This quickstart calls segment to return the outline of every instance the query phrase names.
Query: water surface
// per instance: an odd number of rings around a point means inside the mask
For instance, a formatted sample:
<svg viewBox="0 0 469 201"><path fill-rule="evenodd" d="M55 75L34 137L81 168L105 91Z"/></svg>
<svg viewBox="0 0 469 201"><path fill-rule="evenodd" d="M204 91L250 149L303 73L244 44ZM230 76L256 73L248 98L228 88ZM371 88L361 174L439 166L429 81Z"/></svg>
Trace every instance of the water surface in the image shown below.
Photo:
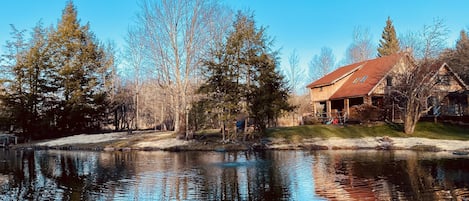
<svg viewBox="0 0 469 201"><path fill-rule="evenodd" d="M42 151L0 151L0 200L469 200L469 156L456 156L449 153L432 153L405 151L278 151L254 152L146 152L142 151L120 152L62 151L55 150Z"/></svg>

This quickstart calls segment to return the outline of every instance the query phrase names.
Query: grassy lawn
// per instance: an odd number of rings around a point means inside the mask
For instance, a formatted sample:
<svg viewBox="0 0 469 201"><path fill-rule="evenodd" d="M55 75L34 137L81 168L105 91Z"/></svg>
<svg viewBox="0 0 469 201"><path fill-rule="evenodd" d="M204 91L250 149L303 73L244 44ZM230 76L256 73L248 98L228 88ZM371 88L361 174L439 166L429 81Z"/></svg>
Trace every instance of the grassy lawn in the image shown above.
<svg viewBox="0 0 469 201"><path fill-rule="evenodd" d="M268 137L282 137L287 139L310 138L329 138L333 137L346 138L377 137L381 136L398 137L418 137L436 139L459 140L469 140L469 132L467 128L443 124L439 123L437 124L429 122L421 122L417 124L415 132L411 135L407 135L398 128L386 124L369 126L359 125L348 125L344 126L326 125L309 125L290 127L268 129L267 134Z"/></svg>

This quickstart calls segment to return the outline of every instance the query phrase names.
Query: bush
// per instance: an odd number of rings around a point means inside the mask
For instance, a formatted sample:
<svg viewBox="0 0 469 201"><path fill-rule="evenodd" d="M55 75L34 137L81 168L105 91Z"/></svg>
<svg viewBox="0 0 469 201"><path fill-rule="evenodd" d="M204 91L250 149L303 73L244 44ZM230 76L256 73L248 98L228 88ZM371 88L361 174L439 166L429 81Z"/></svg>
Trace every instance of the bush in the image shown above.
<svg viewBox="0 0 469 201"><path fill-rule="evenodd" d="M356 105L351 107L350 110L349 119L353 121L365 122L376 121L383 121L385 116L383 114L384 110L372 105L366 104L362 104L360 105Z"/></svg>
<svg viewBox="0 0 469 201"><path fill-rule="evenodd" d="M312 115L309 115L301 117L303 118L303 124L306 125L310 125L321 124L321 121L316 117Z"/></svg>

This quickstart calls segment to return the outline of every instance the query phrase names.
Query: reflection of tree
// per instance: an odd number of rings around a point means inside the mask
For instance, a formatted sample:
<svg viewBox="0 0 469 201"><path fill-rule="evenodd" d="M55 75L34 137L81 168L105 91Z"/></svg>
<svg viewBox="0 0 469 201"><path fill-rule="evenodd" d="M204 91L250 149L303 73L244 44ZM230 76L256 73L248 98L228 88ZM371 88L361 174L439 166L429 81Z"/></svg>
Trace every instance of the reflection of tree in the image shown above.
<svg viewBox="0 0 469 201"><path fill-rule="evenodd" d="M22 200L26 199L31 200L57 199L66 200L96 200L99 195L103 192L112 193L112 188L105 183L127 177L133 168L122 158L133 158L128 155L124 157L115 153L115 159L112 166L102 166L98 165L97 152L76 152L68 151L64 152L30 151L19 151L10 158L20 158L20 160L10 160L16 162L9 164L10 169L5 171L9 173L13 172L13 179L9 181L9 185L6 189L9 193L9 199L16 200ZM118 188L120 185L113 184L113 188ZM15 192L14 196L10 192Z"/></svg>
<svg viewBox="0 0 469 201"><path fill-rule="evenodd" d="M111 200L116 198L150 200L277 200L281 199L304 200L314 199L315 193L330 200L434 200L446 199L461 200L469 196L469 159L459 159L426 158L428 154L409 152L341 151L323 152L270 151L257 153L241 152L183 152L179 153L163 152L97 152L53 151L20 151L8 153L0 151L0 160L6 160L5 164L0 163L0 175L8 175L9 183L1 183L0 200L43 200L47 199L78 200Z"/></svg>
<svg viewBox="0 0 469 201"><path fill-rule="evenodd" d="M469 173L468 171L469 161L465 160L456 160L440 159L422 160L422 153L414 152L409 152L397 155L393 152L362 152L357 152L334 153L325 152L321 157L317 157L313 167L315 175L316 193L331 200L339 200L343 199L354 200L365 200L369 198L372 200L439 200L451 198L456 200L461 199L463 195L469 196L467 189L469 185ZM373 191L367 192L373 194L366 194L365 188ZM461 183L456 183L459 181L466 181ZM457 172L464 174L454 174Z"/></svg>

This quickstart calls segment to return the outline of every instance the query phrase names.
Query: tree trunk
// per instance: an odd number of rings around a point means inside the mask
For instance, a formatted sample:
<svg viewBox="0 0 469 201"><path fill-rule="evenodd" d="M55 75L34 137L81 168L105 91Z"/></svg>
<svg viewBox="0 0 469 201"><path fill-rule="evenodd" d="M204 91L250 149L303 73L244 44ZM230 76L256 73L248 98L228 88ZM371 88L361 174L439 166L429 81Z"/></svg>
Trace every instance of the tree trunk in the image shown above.
<svg viewBox="0 0 469 201"><path fill-rule="evenodd" d="M420 106L419 108L418 104L412 103L417 101L417 100L412 99L408 101L404 119L404 133L409 135L414 133L415 129L415 127L420 117Z"/></svg>
<svg viewBox="0 0 469 201"><path fill-rule="evenodd" d="M408 115L405 117L404 126L404 132L405 134L409 134L409 135L414 133L415 127L415 123L413 119L412 115Z"/></svg>

